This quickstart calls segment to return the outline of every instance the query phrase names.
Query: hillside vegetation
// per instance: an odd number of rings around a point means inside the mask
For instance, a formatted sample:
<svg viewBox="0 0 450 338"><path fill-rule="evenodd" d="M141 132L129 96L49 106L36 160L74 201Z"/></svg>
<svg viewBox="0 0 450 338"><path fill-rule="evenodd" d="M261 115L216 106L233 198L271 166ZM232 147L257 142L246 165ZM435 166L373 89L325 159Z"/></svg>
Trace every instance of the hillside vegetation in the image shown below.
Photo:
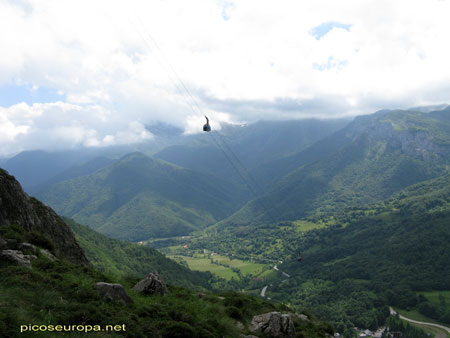
<svg viewBox="0 0 450 338"><path fill-rule="evenodd" d="M64 219L74 232L78 242L85 252L91 264L99 271L119 278L130 277L138 277L143 276L151 272L157 272L167 282L174 285L195 288L210 288L209 281L212 276L208 273L201 273L192 271L184 267L165 257L158 251L147 246L143 246L109 238L96 232L91 229L72 220L65 218Z"/></svg>
<svg viewBox="0 0 450 338"><path fill-rule="evenodd" d="M419 182L437 177L446 172L450 161L450 140L443 135L450 135L450 123L424 113L405 111L388 111L358 118L343 130L311 147L313 149L327 148L334 149L332 153L325 151L320 155L311 157L311 150L306 150L295 156L300 165L278 181L266 195L251 201L235 214L222 222L225 224L241 225L300 219L316 212L334 212L349 206L358 206L383 200L402 189ZM303 157L310 160L306 163L299 160Z"/></svg>
<svg viewBox="0 0 450 338"><path fill-rule="evenodd" d="M154 237L164 237L188 234L194 230L203 228L230 214L238 207L240 202L233 193L233 186L205 174L200 174L139 153L133 153L122 158L118 161L92 174L56 183L36 195L50 205L58 212L83 224L87 224L100 232L116 238L138 241Z"/></svg>
<svg viewBox="0 0 450 338"><path fill-rule="evenodd" d="M250 323L255 315L276 311L287 313L293 312L289 307L234 292L215 293L208 291L197 292L183 288L169 285L167 294L145 295L134 290L133 286L144 276L137 276L142 270L157 270L175 283L188 284L201 289L205 274L191 272L150 249L106 238L74 222L70 222L82 244L87 250L87 256L94 260L90 265L67 224L40 202L27 196L13 177L0 170L1 183L0 196L1 213L0 225L0 336L5 337L34 337L41 335L48 337L78 337L82 334L87 337L156 337L167 338L182 337L186 338L237 337L250 333ZM332 328L325 323L309 318L291 315L291 337L323 337L334 333ZM123 287L121 301L109 299L111 293L103 295L93 286L98 282L111 283L114 290L119 288L118 281ZM95 266L105 270L100 273Z"/></svg>
<svg viewBox="0 0 450 338"><path fill-rule="evenodd" d="M387 304L407 309L418 309L428 316L444 323L449 323L450 308L449 304L440 307L418 294L419 291L448 290L448 281L450 277L450 253L448 246L450 237L450 175L446 175L408 187L387 200L360 208L347 208L331 216L316 214L300 222L288 222L267 226L227 227L218 232L207 233L204 238L193 239L190 248L207 248L222 252L233 252L237 258L256 254L263 261L267 259L282 260L284 264L278 264L279 269L288 273L290 278L279 276L283 283L275 283L268 291L269 297L282 301L288 301L298 308L308 308L320 317L331 321L337 330L351 336L350 328L356 326L374 329L383 323L387 313ZM297 256L300 251L303 259L301 263L297 262Z"/></svg>

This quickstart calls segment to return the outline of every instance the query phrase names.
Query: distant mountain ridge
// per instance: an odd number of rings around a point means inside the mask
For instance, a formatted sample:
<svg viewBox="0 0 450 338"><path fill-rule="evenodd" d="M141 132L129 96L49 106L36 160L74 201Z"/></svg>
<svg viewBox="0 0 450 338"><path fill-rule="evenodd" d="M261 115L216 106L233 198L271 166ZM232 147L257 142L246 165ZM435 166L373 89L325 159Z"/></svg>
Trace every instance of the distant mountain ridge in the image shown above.
<svg viewBox="0 0 450 338"><path fill-rule="evenodd" d="M239 184L243 183L240 175L236 172L236 168L244 175L267 162L278 159L297 153L345 126L350 121L345 119L333 120L310 120L276 121L260 121L246 125L231 125L225 124L221 130L213 130L211 134L201 135L184 144L167 147L154 155L156 157L195 171L208 173L227 180L232 179ZM261 185L266 186L262 179Z"/></svg>
<svg viewBox="0 0 450 338"><path fill-rule="evenodd" d="M275 158L282 157L306 146L346 124L349 121L322 121L305 120L276 122L264 121L246 126L224 125L222 130L213 136L206 133L185 138L187 145L172 146L155 156L172 160L176 165L137 153L127 155L116 161L105 158L97 158L81 165L71 167L32 190L35 195L51 205L60 213L92 227L105 234L118 238L136 241L157 237L184 235L221 220L240 208L251 197L255 197L233 167L237 165L240 175L247 176L247 167ZM171 130L169 126L155 126L164 133ZM220 143L218 148L211 137ZM255 189L256 193L261 193L261 189ZM172 154L166 157L161 154ZM186 168L178 167L185 164Z"/></svg>
<svg viewBox="0 0 450 338"><path fill-rule="evenodd" d="M392 194L410 185L436 177L445 173L450 162L450 123L444 118L450 114L450 110L444 109L440 115L410 111L385 111L370 115L358 117L346 127L296 155L271 163L272 168L266 166L266 170L285 174L287 167L291 171L274 183L271 190L264 196L250 202L239 211L222 222L232 224L265 223L275 220L295 220L306 216L314 211L331 212L348 205L360 205L387 198ZM268 205L273 206L271 211L266 210Z"/></svg>

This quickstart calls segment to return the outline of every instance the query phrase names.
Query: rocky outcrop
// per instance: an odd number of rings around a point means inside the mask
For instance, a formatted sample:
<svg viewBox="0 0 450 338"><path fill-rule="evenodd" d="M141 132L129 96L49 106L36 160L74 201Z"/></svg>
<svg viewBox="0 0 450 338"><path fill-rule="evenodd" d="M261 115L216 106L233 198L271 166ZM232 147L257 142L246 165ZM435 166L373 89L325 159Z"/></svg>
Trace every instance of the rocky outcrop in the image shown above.
<svg viewBox="0 0 450 338"><path fill-rule="evenodd" d="M5 170L0 169L0 225L18 225L23 228L27 233L35 232L47 238L54 245L54 255L64 257L76 263L89 263L83 251L77 242L73 233L70 228L54 211L37 200L28 196L22 189L20 185L13 176L9 175Z"/></svg>
<svg viewBox="0 0 450 338"><path fill-rule="evenodd" d="M306 321L310 321L310 319L308 318L309 317L303 314L292 314L292 315L301 320Z"/></svg>
<svg viewBox="0 0 450 338"><path fill-rule="evenodd" d="M263 314L254 316L251 322L250 331L257 333L262 333L266 336L270 338L290 338L295 336L295 329L294 324L289 314L283 314L279 312L271 312Z"/></svg>
<svg viewBox="0 0 450 338"><path fill-rule="evenodd" d="M15 250L2 250L0 254L0 262L6 262L21 266L31 267L31 260L38 258L34 255L24 255L21 251Z"/></svg>
<svg viewBox="0 0 450 338"><path fill-rule="evenodd" d="M168 291L167 287L163 281L157 273L152 273L148 275L143 279L136 284L133 288L134 290L146 295L160 294L163 295L168 293Z"/></svg>
<svg viewBox="0 0 450 338"><path fill-rule="evenodd" d="M438 144L433 138L429 131L425 129L423 130L418 126L411 122L410 126L406 120L404 126L400 127L396 126L388 119L384 120L383 117L389 114L389 111L380 111L380 112L370 115L356 117L350 125L345 128L345 136L354 141L364 133L370 142L375 143L380 141L387 142L391 146L395 148L400 148L402 152L408 155L421 158L426 160L434 156L448 156L450 153L450 148L449 144Z"/></svg>
<svg viewBox="0 0 450 338"><path fill-rule="evenodd" d="M114 284L99 282L94 285L95 289L99 292L102 298L107 301L117 302L123 304L123 305L132 304L133 300L129 297L122 285L118 284Z"/></svg>
<svg viewBox="0 0 450 338"><path fill-rule="evenodd" d="M36 253L36 247L32 244L24 242L25 243L18 243L16 247L17 247L17 249L23 252L29 252L33 254L34 256Z"/></svg>
<svg viewBox="0 0 450 338"><path fill-rule="evenodd" d="M45 249L40 248L40 253L50 260L52 261L56 261L57 260L55 256L49 251Z"/></svg>

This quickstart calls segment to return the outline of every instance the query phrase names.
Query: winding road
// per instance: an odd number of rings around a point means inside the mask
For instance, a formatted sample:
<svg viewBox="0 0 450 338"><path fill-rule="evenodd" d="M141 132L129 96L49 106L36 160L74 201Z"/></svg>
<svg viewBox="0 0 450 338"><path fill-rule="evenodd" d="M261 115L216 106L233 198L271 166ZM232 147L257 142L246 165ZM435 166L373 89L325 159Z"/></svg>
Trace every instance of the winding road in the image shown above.
<svg viewBox="0 0 450 338"><path fill-rule="evenodd" d="M268 287L268 285L267 285L262 289L261 293L261 297L265 297L265 293Z"/></svg>
<svg viewBox="0 0 450 338"><path fill-rule="evenodd" d="M277 271L281 272L284 276L289 278L292 277L288 274L284 272L279 270L279 269L276 264L273 268L274 269ZM269 285L266 285L261 291L260 295L262 296L260 297L266 297L265 294ZM286 279L281 282L281 283L285 281ZM270 299L269 297L268 299Z"/></svg>
<svg viewBox="0 0 450 338"><path fill-rule="evenodd" d="M405 317L399 314L399 318L409 322L423 326L432 327L438 328L444 330L449 334L450 334L450 328L447 327L443 325L426 322L418 321ZM436 335L436 338L444 338L448 336L444 334L443 334L441 335ZM390 310L391 314L396 314L396 313L392 307L390 307Z"/></svg>

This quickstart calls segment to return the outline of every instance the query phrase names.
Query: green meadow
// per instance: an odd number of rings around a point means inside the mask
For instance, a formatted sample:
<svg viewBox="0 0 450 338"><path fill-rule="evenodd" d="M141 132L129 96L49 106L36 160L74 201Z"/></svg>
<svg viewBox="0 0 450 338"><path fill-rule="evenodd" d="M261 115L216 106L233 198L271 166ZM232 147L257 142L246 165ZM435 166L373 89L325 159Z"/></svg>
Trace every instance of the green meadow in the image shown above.
<svg viewBox="0 0 450 338"><path fill-rule="evenodd" d="M175 255L168 255L168 257L177 261L185 261L191 270L198 271L208 271L219 277L229 280L233 279L238 279L240 278L239 274L243 275L258 276L263 273L264 264L255 263L236 259L232 259L228 257L220 255L198 254L194 254L193 256Z"/></svg>
<svg viewBox="0 0 450 338"><path fill-rule="evenodd" d="M446 308L446 309L450 309L450 291L435 291L431 292L421 292L419 293L427 298L429 302L430 302L436 306L442 306Z"/></svg>

